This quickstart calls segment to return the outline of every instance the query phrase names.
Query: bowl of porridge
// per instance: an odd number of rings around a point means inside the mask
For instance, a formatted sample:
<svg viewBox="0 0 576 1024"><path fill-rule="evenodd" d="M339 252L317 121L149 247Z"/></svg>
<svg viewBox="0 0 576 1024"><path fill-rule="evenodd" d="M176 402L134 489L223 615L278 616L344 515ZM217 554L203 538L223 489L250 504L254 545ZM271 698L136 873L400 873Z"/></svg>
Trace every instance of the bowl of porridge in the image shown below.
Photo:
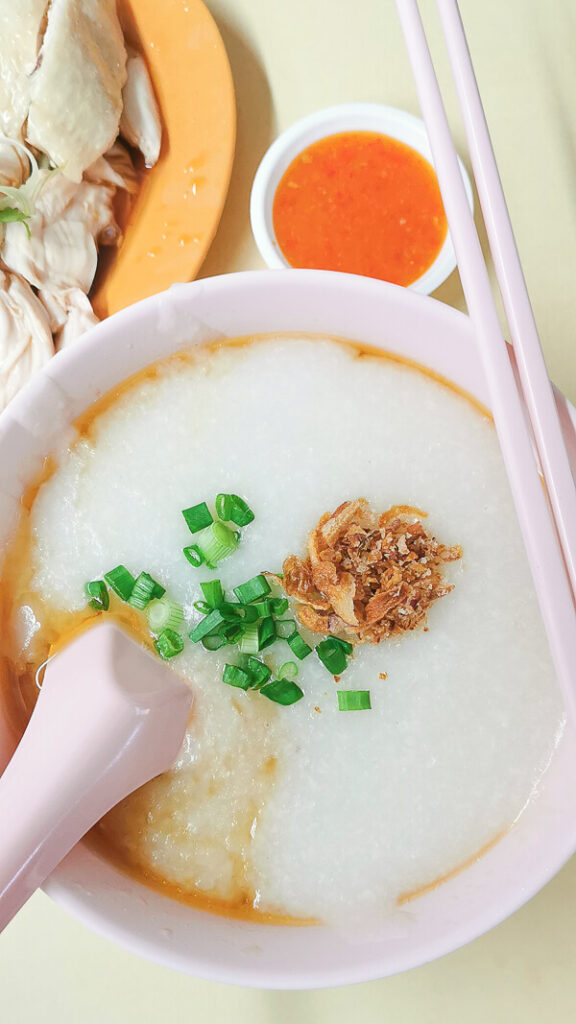
<svg viewBox="0 0 576 1024"><path fill-rule="evenodd" d="M12 402L0 420L1 682L0 765L6 764L33 707L40 667L76 629L112 616L189 682L195 697L186 739L175 765L114 808L60 865L46 884L47 893L89 926L140 955L196 976L261 987L302 988L369 980L407 969L451 951L496 924L542 887L576 849L572 779L576 756L554 674L467 317L437 302L381 282L317 270L244 273L182 285L118 313L59 356ZM559 397L574 460L574 411Z"/></svg>

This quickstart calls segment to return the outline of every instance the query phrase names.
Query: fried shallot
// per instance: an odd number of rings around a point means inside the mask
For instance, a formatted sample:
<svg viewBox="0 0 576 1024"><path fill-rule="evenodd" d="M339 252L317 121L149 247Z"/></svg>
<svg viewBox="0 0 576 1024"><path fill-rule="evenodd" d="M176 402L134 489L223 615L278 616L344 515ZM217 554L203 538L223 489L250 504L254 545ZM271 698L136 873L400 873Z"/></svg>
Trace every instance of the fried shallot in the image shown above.
<svg viewBox="0 0 576 1024"><path fill-rule="evenodd" d="M308 557L287 556L283 566L283 585L285 592L297 602L297 614L301 624L316 633L343 635L353 643L376 643L424 624L427 612L433 602L449 593L454 587L444 579L443 564L462 558L462 549L458 545L449 547L440 543L426 530L421 521L427 515L419 509L404 505L393 506L381 515L374 514L365 498L342 503L333 513L324 515L308 537Z"/></svg>

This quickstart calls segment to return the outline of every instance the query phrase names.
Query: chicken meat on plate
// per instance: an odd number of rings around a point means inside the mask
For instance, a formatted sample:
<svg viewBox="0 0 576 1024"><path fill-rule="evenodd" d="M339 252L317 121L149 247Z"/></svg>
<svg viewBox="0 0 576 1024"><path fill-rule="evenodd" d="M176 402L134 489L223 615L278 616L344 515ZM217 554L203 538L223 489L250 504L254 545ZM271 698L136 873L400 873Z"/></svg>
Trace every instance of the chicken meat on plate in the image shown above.
<svg viewBox="0 0 576 1024"><path fill-rule="evenodd" d="M0 409L55 350L74 340L97 321L89 300L101 247L119 246L123 236L116 220L115 203L119 190L132 195L138 186L130 148L140 150L149 169L158 161L162 139L161 118L143 56L126 48L114 0L17 0L0 0Z"/></svg>

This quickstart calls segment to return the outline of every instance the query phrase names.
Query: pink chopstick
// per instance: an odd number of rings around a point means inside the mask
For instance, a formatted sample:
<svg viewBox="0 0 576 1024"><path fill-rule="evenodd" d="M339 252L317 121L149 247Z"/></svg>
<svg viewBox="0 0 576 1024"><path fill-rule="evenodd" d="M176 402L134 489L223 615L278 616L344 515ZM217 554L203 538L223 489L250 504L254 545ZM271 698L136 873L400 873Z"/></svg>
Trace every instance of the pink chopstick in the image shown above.
<svg viewBox="0 0 576 1024"><path fill-rule="evenodd" d="M528 407L539 457L574 594L576 594L576 490L565 444L529 298L478 88L459 10L457 0L437 0L460 106L464 122L473 170L515 352L524 398Z"/></svg>
<svg viewBox="0 0 576 1024"><path fill-rule="evenodd" d="M567 707L576 725L576 609L564 559L541 480L526 420L525 407L517 389L514 373L500 327L483 255L466 194L416 0L396 0L397 7L423 112L469 312L474 328L491 398L491 407L532 572L551 651ZM524 340L520 333L515 341L521 349Z"/></svg>

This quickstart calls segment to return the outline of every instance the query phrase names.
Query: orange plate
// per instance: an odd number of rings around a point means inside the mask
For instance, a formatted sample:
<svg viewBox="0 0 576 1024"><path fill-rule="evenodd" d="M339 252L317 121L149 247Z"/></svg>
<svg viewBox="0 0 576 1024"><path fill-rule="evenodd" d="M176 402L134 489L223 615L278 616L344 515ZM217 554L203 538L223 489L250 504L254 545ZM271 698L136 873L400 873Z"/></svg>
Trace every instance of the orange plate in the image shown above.
<svg viewBox="0 0 576 1024"><path fill-rule="evenodd" d="M175 283L194 279L216 232L228 188L234 153L236 122L234 87L227 55L215 22L201 0L119 0L119 10L127 41L145 55L163 118L163 140L161 156L156 166L143 175L143 183L128 221L122 245L103 272L91 297L97 315L102 318Z"/></svg>

